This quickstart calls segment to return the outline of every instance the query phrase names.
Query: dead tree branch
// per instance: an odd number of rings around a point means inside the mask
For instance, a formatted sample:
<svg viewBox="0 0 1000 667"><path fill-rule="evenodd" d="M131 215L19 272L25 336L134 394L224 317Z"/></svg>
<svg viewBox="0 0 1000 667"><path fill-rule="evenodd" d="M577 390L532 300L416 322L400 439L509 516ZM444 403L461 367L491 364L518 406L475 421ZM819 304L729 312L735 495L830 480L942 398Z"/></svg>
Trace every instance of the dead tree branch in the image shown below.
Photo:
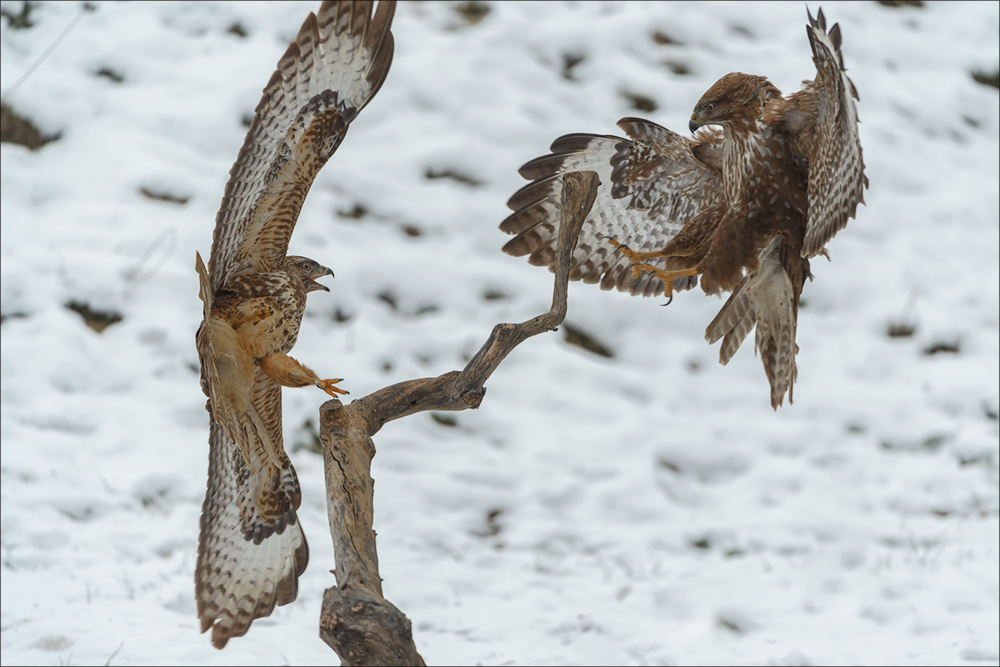
<svg viewBox="0 0 1000 667"><path fill-rule="evenodd" d="M566 316L568 281L572 255L582 225L596 198L598 178L593 172L564 174L552 305L549 312L519 324L497 324L484 345L461 372L453 371L434 378L417 379L386 387L344 406L338 399L326 402L320 409L320 433L323 446L329 520L335 549L337 585L325 591L320 623L320 636L339 656L344 665L425 665L413 643L410 620L382 596L373 523L373 485L369 470L376 449L371 438L387 422L423 411L454 411L478 408L486 392L485 382L516 345L537 334L556 329Z"/></svg>

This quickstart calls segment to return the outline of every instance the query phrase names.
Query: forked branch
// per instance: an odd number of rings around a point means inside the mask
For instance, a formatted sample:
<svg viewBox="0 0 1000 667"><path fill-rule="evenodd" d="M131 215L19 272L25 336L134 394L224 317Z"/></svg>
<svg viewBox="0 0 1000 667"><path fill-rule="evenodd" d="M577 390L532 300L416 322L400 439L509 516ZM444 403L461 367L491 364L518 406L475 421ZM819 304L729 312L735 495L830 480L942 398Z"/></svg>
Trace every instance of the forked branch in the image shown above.
<svg viewBox="0 0 1000 667"><path fill-rule="evenodd" d="M434 378L417 379L386 387L344 406L335 398L320 407L320 433L323 446L330 527L335 549L337 585L325 591L320 623L320 637L336 651L344 665L424 665L413 643L410 621L401 611L383 598L372 522L373 512L373 483L369 469L376 449L371 438L387 422L423 411L455 411L478 408L486 392L485 382L516 345L537 334L556 329L566 316L568 280L572 256L582 224L594 204L599 180L594 172L564 174L552 306L548 312L520 324L496 324L489 338L462 371L453 371Z"/></svg>

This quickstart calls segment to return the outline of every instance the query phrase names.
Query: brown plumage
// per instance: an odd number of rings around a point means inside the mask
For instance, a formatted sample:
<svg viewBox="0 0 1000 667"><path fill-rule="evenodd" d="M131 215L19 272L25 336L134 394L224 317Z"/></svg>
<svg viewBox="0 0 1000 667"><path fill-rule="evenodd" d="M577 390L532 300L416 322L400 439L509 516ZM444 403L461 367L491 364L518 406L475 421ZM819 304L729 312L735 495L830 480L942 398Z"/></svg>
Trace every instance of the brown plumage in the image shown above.
<svg viewBox="0 0 1000 667"><path fill-rule="evenodd" d="M817 74L802 90L786 98L765 77L734 73L721 77L696 104L690 125L694 138L682 137L649 121L629 117L617 123L631 139L574 133L555 140L551 154L526 163L519 172L532 181L507 202L515 212L500 224L501 229L516 236L503 249L514 256L528 255L531 264L552 266L562 173L595 170L603 181L592 214L583 225L570 278L649 296L694 287L699 275L705 293L734 292L705 333L710 343L725 337L719 361L726 364L750 330L757 326L757 342L771 386L771 404L776 410L795 382L795 335L799 297L806 277L810 277L808 259L825 252L825 244L853 218L869 181L865 177L854 102L859 97L844 69L839 25L827 32L822 9L815 20L810 13L807 30Z"/></svg>
<svg viewBox="0 0 1000 667"><path fill-rule="evenodd" d="M393 55L392 21L394 2L380 2L372 15L373 2L324 2L318 14L309 14L266 87L230 177L216 222L209 268L196 258L205 317L196 338L211 425L208 487L203 508L195 579L197 604L202 632L212 629L212 644L221 649L230 638L245 635L252 621L297 598L297 580L308 563L308 547L296 514L302 498L297 477L282 444L281 387L317 386L331 395L347 393L333 385L341 380L324 380L288 355L296 342L308 292L329 289L315 280L333 272L311 259L285 255L303 202L318 172L343 140L350 123L377 92L388 71Z"/></svg>

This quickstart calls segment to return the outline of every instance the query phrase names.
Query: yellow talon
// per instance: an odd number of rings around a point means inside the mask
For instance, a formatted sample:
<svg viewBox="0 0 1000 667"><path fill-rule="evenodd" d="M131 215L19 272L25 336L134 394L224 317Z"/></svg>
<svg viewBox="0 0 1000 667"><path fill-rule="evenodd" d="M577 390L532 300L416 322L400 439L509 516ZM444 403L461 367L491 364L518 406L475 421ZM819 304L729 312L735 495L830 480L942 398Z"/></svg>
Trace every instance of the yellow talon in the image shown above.
<svg viewBox="0 0 1000 667"><path fill-rule="evenodd" d="M701 272L695 267L670 271L658 268L645 262L651 259L663 257L662 251L642 252L635 252L623 244L612 238L607 242L632 262L633 279L638 280L643 273L651 273L665 284L664 296L672 298L673 286L673 281L680 278L696 275Z"/></svg>
<svg viewBox="0 0 1000 667"><path fill-rule="evenodd" d="M338 398L338 395L348 395L349 392L333 385L343 381L342 377L336 379L332 379L320 380L316 382L316 386L323 390L332 397Z"/></svg>

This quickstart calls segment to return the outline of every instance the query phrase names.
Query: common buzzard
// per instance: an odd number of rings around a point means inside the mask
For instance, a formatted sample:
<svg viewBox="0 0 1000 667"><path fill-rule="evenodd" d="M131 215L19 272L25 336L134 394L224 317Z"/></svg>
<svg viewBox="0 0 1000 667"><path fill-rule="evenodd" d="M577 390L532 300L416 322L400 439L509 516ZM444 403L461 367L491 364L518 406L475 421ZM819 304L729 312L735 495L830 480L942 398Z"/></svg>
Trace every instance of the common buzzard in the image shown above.
<svg viewBox="0 0 1000 667"><path fill-rule="evenodd" d="M513 195L507 204L514 212L499 227L516 237L503 246L505 252L551 268L555 253L563 173L595 170L602 183L593 209L580 234L570 278L639 295L666 294L696 286L698 275L705 293L734 292L705 333L710 343L723 339L719 360L725 365L753 328L771 388L771 404L776 410L796 380L795 337L799 296L809 272L809 259L824 252L825 245L853 217L867 187L854 102L858 95L844 68L839 25L828 31L822 9L815 20L810 13L807 32L817 73L800 91L785 98L765 77L732 72L715 83L695 106L690 125L694 138L683 137L646 119L626 118L617 123L630 139L607 135L569 134L554 141L550 154L526 163L519 172L532 182Z"/></svg>
<svg viewBox="0 0 1000 667"><path fill-rule="evenodd" d="M195 580L197 606L202 632L212 629L212 644L221 650L230 638L245 635L252 621L297 598L297 579L308 563L308 547L296 514L302 497L295 471L282 445L281 387L318 386L332 396L346 393L334 385L341 380L324 380L288 355L296 341L308 292L329 289L315 280L333 272L313 260L286 254L296 220L317 173L340 145L352 120L380 89L392 61L394 2L379 2L373 16L371 2L324 2L318 14L309 14L266 87L227 184L217 219L208 271L199 255L196 260L205 317L196 337L201 364L201 382L211 419L208 487L203 507Z"/></svg>

